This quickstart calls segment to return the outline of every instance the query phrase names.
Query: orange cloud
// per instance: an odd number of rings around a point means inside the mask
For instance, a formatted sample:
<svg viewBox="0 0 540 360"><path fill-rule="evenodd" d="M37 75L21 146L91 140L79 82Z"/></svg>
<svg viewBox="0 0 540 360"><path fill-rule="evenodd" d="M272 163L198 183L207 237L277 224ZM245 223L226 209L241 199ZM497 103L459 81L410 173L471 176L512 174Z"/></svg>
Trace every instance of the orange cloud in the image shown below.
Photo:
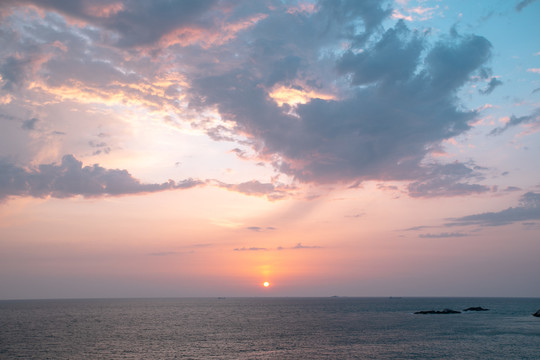
<svg viewBox="0 0 540 360"><path fill-rule="evenodd" d="M186 46L196 44L200 44L204 49L214 45L221 45L235 38L237 33L255 25L259 21L267 17L265 14L257 14L234 23L223 23L215 29L208 29L197 27L185 27L176 29L163 36L159 42L159 47L169 47L175 45Z"/></svg>
<svg viewBox="0 0 540 360"><path fill-rule="evenodd" d="M306 90L293 88L284 86L280 86L272 90L268 95L280 106L286 103L293 106L300 104L304 104L308 102L313 99L334 100L335 96L334 95L317 92L313 90Z"/></svg>
<svg viewBox="0 0 540 360"><path fill-rule="evenodd" d="M397 19L401 19L409 21L413 21L413 20L412 16L408 15L405 15L396 10L394 10L392 14L392 18Z"/></svg>
<svg viewBox="0 0 540 360"><path fill-rule="evenodd" d="M166 91L172 86L183 87L189 86L178 74L173 74L167 77L158 78L153 83L147 82L131 83L125 84L117 81L101 86L92 86L73 79L60 86L49 86L44 81L35 80L29 84L28 89L45 93L55 97L51 102L64 101L75 101L81 103L96 103L108 106L121 105L146 107L154 112L163 113L165 116L170 110L178 111L176 102L183 99L184 95L177 93L170 94Z"/></svg>

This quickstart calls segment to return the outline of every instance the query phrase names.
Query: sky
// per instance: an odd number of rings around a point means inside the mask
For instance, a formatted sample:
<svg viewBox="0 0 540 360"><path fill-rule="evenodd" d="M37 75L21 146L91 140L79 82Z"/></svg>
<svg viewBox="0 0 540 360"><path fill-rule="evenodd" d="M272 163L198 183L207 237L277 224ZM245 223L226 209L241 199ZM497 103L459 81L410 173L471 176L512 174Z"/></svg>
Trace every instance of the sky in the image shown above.
<svg viewBox="0 0 540 360"><path fill-rule="evenodd" d="M0 299L53 298L248 296L484 296L540 297L540 41L540 0L469 1L461 0L320 0L153 0L4 0L0 2Z"/></svg>

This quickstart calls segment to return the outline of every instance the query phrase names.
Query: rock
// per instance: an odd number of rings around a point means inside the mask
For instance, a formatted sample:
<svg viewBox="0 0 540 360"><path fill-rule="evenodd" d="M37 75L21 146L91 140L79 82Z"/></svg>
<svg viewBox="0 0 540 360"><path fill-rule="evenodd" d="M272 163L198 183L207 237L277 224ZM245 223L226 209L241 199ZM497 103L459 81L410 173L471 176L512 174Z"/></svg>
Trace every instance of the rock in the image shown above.
<svg viewBox="0 0 540 360"><path fill-rule="evenodd" d="M413 313L416 314L458 314L462 312L450 309L445 309L441 311L430 310L426 311L420 311Z"/></svg>
<svg viewBox="0 0 540 360"><path fill-rule="evenodd" d="M465 311L488 311L490 310L485 308L479 307L469 307L469 308L462 310Z"/></svg>
<svg viewBox="0 0 540 360"><path fill-rule="evenodd" d="M540 309L534 313L533 316L538 317L540 317Z"/></svg>

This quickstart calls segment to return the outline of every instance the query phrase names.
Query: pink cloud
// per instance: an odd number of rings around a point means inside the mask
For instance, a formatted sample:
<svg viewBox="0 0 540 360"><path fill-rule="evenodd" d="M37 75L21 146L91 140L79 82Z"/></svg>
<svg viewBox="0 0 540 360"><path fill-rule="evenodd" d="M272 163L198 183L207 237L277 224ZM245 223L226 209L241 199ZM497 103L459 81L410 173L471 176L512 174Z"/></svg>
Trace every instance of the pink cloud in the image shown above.
<svg viewBox="0 0 540 360"><path fill-rule="evenodd" d="M102 18L107 18L112 16L123 10L124 10L124 4L120 2L109 4L86 4L85 9L86 13L92 16Z"/></svg>
<svg viewBox="0 0 540 360"><path fill-rule="evenodd" d="M298 13L302 13L311 14L316 12L317 8L315 4L313 3L306 2L302 2L293 7L291 7L287 9L287 13L292 14Z"/></svg>

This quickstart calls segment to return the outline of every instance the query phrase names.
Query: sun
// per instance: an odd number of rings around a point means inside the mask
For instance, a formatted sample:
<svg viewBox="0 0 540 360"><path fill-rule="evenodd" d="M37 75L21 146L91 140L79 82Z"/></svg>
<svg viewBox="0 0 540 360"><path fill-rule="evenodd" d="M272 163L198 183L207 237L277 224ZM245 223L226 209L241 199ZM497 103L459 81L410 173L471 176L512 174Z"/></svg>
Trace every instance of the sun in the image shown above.
<svg viewBox="0 0 540 360"><path fill-rule="evenodd" d="M267 281L266 280L263 284L264 287L269 287L270 285L271 284Z"/></svg>

